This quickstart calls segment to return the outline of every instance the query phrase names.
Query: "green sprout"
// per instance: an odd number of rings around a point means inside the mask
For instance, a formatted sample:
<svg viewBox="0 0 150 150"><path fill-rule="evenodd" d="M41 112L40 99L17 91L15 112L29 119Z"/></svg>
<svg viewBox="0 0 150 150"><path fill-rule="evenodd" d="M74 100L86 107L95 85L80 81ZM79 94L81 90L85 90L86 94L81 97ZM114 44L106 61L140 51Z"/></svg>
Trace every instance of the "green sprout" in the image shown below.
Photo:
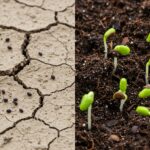
<svg viewBox="0 0 150 150"><path fill-rule="evenodd" d="M128 98L126 94L127 86L127 82L126 78L122 78L120 79L119 90L118 91L114 93L113 98L113 99L117 99L120 100L120 107L119 108L121 112L123 111L123 107L127 99Z"/></svg>
<svg viewBox="0 0 150 150"><path fill-rule="evenodd" d="M92 123L91 118L92 105L94 101L94 93L95 92L91 91L87 94L83 95L80 105L80 109L81 111L85 111L88 110L88 129L91 130L91 121Z"/></svg>
<svg viewBox="0 0 150 150"><path fill-rule="evenodd" d="M120 54L120 55L125 56L130 54L130 48L128 46L122 45L117 45L116 47L115 45L114 51L115 51ZM115 55L114 60L114 68L113 73L115 73L117 68L117 63L118 65L117 61L117 57Z"/></svg>
<svg viewBox="0 0 150 150"><path fill-rule="evenodd" d="M146 98L150 97L150 88L145 88L141 91L140 91L138 96L140 97L138 98Z"/></svg>
<svg viewBox="0 0 150 150"><path fill-rule="evenodd" d="M136 109L136 111L139 115L144 116L150 116L150 109L144 106L138 106Z"/></svg>
<svg viewBox="0 0 150 150"><path fill-rule="evenodd" d="M146 64L146 68L145 77L146 85L149 84L149 80L148 82L149 76L149 70L150 62L150 58L149 60Z"/></svg>
<svg viewBox="0 0 150 150"><path fill-rule="evenodd" d="M116 32L117 31L113 28L109 28L111 29L108 29L105 33L103 37L104 46L104 50L105 56L104 56L106 60L107 58L108 52L107 41L108 37Z"/></svg>
<svg viewBox="0 0 150 150"><path fill-rule="evenodd" d="M146 39L147 42L150 42L150 33L149 33Z"/></svg>

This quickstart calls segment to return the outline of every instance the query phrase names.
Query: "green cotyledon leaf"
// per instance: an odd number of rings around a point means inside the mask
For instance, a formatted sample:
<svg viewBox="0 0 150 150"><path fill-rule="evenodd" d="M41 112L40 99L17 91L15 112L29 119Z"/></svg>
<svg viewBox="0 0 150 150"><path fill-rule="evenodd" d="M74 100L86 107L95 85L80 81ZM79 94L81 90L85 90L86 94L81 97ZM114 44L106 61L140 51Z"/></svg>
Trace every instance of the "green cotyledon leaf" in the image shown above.
<svg viewBox="0 0 150 150"><path fill-rule="evenodd" d="M139 115L146 116L150 116L150 110L146 107L142 106L138 106L136 109L136 111Z"/></svg>
<svg viewBox="0 0 150 150"><path fill-rule="evenodd" d="M127 87L127 79L125 78L121 78L119 86L119 89L124 93L126 93Z"/></svg>
<svg viewBox="0 0 150 150"><path fill-rule="evenodd" d="M90 92L87 94L85 94L82 98L80 105L80 110L83 111L88 110L89 106L92 105L93 101L94 103L94 92L90 91L92 92Z"/></svg>
<svg viewBox="0 0 150 150"><path fill-rule="evenodd" d="M124 56L131 54L130 53L130 48L128 46L122 45L118 45L116 46L115 46L114 50L118 52L120 54Z"/></svg>
<svg viewBox="0 0 150 150"><path fill-rule="evenodd" d="M146 39L147 42L150 42L150 33L149 33Z"/></svg>
<svg viewBox="0 0 150 150"><path fill-rule="evenodd" d="M109 28L111 29L108 29L105 33L103 37L103 39L106 43L107 38L111 35L115 33L117 31L113 28Z"/></svg>
<svg viewBox="0 0 150 150"><path fill-rule="evenodd" d="M145 98L150 97L150 88L145 88L141 91L140 91L138 96L140 97L138 98Z"/></svg>

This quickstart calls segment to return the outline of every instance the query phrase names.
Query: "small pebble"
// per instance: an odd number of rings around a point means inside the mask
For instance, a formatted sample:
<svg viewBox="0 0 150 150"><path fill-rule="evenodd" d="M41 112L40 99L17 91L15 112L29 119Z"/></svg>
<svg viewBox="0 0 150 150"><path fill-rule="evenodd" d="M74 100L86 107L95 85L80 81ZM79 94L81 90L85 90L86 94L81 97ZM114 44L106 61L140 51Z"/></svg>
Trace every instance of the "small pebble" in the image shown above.
<svg viewBox="0 0 150 150"><path fill-rule="evenodd" d="M120 140L119 136L118 136L114 134L112 134L111 136L110 134L109 140L116 141L114 142L119 142Z"/></svg>
<svg viewBox="0 0 150 150"><path fill-rule="evenodd" d="M81 125L84 127L86 127L86 124L84 123Z"/></svg>
<svg viewBox="0 0 150 150"><path fill-rule="evenodd" d="M18 100L19 99L15 98L14 97L13 102L17 102Z"/></svg>
<svg viewBox="0 0 150 150"><path fill-rule="evenodd" d="M40 52L37 54L40 56L44 55Z"/></svg>
<svg viewBox="0 0 150 150"><path fill-rule="evenodd" d="M32 95L32 93L28 92L27 93L27 94L30 98Z"/></svg>
<svg viewBox="0 0 150 150"><path fill-rule="evenodd" d="M14 101L13 102L13 103L16 107L18 104L18 102Z"/></svg>
<svg viewBox="0 0 150 150"><path fill-rule="evenodd" d="M134 133L134 134L139 132L139 127L135 125L135 127L134 125L131 129L131 132Z"/></svg>
<svg viewBox="0 0 150 150"><path fill-rule="evenodd" d="M2 90L2 94L4 95L5 94L5 90Z"/></svg>
<svg viewBox="0 0 150 150"><path fill-rule="evenodd" d="M6 111L7 113L11 113L12 112L11 109L7 109Z"/></svg>
<svg viewBox="0 0 150 150"><path fill-rule="evenodd" d="M55 76L53 75L51 75L51 79L54 80L55 80Z"/></svg>
<svg viewBox="0 0 150 150"><path fill-rule="evenodd" d="M12 47L10 46L6 47L9 49L7 50L12 50Z"/></svg>
<svg viewBox="0 0 150 150"><path fill-rule="evenodd" d="M9 102L8 101L8 99L4 98L3 101L5 103Z"/></svg>
<svg viewBox="0 0 150 150"><path fill-rule="evenodd" d="M22 113L24 112L23 109L19 109L19 112Z"/></svg>
<svg viewBox="0 0 150 150"><path fill-rule="evenodd" d="M11 39L7 38L6 37L5 42L10 42L10 40Z"/></svg>

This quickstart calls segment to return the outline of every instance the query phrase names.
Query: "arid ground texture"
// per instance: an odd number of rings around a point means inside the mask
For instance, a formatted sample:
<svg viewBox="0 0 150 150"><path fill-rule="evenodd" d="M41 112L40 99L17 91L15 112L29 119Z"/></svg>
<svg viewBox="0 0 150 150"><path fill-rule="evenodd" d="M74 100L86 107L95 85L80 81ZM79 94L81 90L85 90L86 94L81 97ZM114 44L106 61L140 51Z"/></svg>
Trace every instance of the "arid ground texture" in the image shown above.
<svg viewBox="0 0 150 150"><path fill-rule="evenodd" d="M0 150L74 150L74 132L75 113L74 106L74 77L75 69L74 64L75 22L74 18L75 14L74 10L75 4L74 0L13 0L0 0Z"/></svg>

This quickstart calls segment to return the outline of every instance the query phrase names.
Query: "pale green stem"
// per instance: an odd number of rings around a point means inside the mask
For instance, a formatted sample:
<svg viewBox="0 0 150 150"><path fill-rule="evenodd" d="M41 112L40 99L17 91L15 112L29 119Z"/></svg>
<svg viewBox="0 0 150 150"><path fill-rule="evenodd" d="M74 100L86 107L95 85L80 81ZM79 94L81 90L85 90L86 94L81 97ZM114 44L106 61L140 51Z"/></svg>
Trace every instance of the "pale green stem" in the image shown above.
<svg viewBox="0 0 150 150"><path fill-rule="evenodd" d="M146 70L145 77L146 85L149 84L148 77L149 79L149 74L148 76L149 72L149 63L147 63L146 66Z"/></svg>
<svg viewBox="0 0 150 150"><path fill-rule="evenodd" d="M114 57L114 66L113 73L115 73L117 68L117 57Z"/></svg>
<svg viewBox="0 0 150 150"><path fill-rule="evenodd" d="M105 39L104 42L104 54L105 54L104 58L107 59L108 51L108 49L107 44Z"/></svg>
<svg viewBox="0 0 150 150"><path fill-rule="evenodd" d="M126 101L126 99L122 99L120 103L120 108L119 106L121 113L123 111L123 107Z"/></svg>
<svg viewBox="0 0 150 150"><path fill-rule="evenodd" d="M91 130L91 117L92 105L90 105L88 109L88 130Z"/></svg>

